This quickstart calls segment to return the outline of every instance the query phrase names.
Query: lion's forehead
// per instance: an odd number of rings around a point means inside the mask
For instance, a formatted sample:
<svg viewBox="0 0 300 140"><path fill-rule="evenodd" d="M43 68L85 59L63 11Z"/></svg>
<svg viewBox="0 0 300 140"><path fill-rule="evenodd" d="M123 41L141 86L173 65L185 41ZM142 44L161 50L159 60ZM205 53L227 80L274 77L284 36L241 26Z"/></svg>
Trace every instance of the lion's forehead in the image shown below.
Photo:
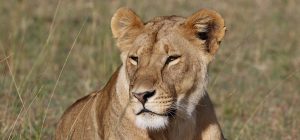
<svg viewBox="0 0 300 140"><path fill-rule="evenodd" d="M150 35L148 36L152 36L150 37L152 38L156 41L160 40L160 39L165 37L174 32L178 26L178 25L182 24L184 20L183 19L185 18L176 17L172 16L169 16L165 17L157 17L158 19L158 21L155 17L154 20L150 21L151 22L146 23L144 32ZM180 19L177 19L178 18Z"/></svg>
<svg viewBox="0 0 300 140"><path fill-rule="evenodd" d="M174 49L175 46L173 42L177 40L178 40L178 33L176 32L178 27L183 21L180 17L167 18L165 17L157 17L159 18L147 23L146 24L144 31L138 36L136 38L133 44L134 48L132 50L139 54L146 54L153 53L164 54L173 49ZM173 18L179 18L178 20L174 20Z"/></svg>

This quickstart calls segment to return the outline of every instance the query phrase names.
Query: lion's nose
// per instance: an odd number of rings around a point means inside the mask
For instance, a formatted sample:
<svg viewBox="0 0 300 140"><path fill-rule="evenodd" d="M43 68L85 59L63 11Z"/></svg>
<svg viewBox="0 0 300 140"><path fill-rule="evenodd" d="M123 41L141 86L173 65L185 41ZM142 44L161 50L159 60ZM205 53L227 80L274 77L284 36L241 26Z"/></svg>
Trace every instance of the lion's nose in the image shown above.
<svg viewBox="0 0 300 140"><path fill-rule="evenodd" d="M143 105L147 102L148 98L152 97L153 95L154 97L155 91L155 90L151 91L148 91L140 93L133 93L134 97L138 99Z"/></svg>

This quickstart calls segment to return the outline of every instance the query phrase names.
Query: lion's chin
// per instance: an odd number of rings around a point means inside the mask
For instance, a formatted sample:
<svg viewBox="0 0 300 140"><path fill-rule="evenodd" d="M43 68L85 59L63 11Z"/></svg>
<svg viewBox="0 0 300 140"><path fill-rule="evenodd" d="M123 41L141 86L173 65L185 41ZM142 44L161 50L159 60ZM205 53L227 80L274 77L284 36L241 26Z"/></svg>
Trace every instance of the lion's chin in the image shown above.
<svg viewBox="0 0 300 140"><path fill-rule="evenodd" d="M158 129L162 129L166 127L168 125L169 121L168 116L163 116L157 115L150 113L143 113L141 114L136 116L136 121L135 121L137 126L140 128L145 129L152 129L150 130Z"/></svg>

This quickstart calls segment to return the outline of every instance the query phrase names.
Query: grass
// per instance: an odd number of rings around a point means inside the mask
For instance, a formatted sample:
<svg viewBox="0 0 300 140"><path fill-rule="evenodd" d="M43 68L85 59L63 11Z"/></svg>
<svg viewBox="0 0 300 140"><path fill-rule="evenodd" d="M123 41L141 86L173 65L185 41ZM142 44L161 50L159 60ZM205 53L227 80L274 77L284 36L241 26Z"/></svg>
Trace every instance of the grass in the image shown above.
<svg viewBox="0 0 300 140"><path fill-rule="evenodd" d="M159 1L138 1L131 0L125 1L113 0L107 1L61 0L49 1L19 0L1 1L0 2L0 128L0 139L52 139L57 121L67 107L77 99L89 93L102 87L107 81L114 70L120 65L119 54L110 31L110 20L112 15L119 6L128 6L135 10L144 20L148 20L155 16L168 15L180 15L187 16L204 7L214 9L221 13L225 19L228 31L214 62L210 66L210 76L209 93L215 105L218 116L225 135L229 139L237 140L242 139L253 140L251 139L293 140L300 139L300 50L298 41L300 30L298 26L300 19L299 1L293 0L254 1L250 0L238 1L233 0L223 1L212 0L194 1L171 0Z"/></svg>

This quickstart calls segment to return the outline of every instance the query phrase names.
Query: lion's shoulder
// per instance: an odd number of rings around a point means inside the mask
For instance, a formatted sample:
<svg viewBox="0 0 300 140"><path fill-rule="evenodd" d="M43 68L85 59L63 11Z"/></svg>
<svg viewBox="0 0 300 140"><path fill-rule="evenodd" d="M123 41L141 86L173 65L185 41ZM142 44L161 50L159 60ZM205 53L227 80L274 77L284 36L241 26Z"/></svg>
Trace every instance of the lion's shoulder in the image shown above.
<svg viewBox="0 0 300 140"><path fill-rule="evenodd" d="M68 108L63 115L64 116L66 114L77 114L83 109L90 105L91 105L92 100L94 100L95 99L97 94L99 94L98 92L94 92L94 93L89 94L77 100L69 107Z"/></svg>
<svg viewBox="0 0 300 140"><path fill-rule="evenodd" d="M80 130L77 129L80 128L84 127L83 124L89 124L89 122L87 121L91 120L91 114L90 116L92 109L94 100L95 100L98 93L96 92L97 93L92 93L83 97L79 99L75 102L65 111L60 120L57 126L59 133L57 130L56 135L56 139L65 138L72 135L72 136L75 135L79 134Z"/></svg>

